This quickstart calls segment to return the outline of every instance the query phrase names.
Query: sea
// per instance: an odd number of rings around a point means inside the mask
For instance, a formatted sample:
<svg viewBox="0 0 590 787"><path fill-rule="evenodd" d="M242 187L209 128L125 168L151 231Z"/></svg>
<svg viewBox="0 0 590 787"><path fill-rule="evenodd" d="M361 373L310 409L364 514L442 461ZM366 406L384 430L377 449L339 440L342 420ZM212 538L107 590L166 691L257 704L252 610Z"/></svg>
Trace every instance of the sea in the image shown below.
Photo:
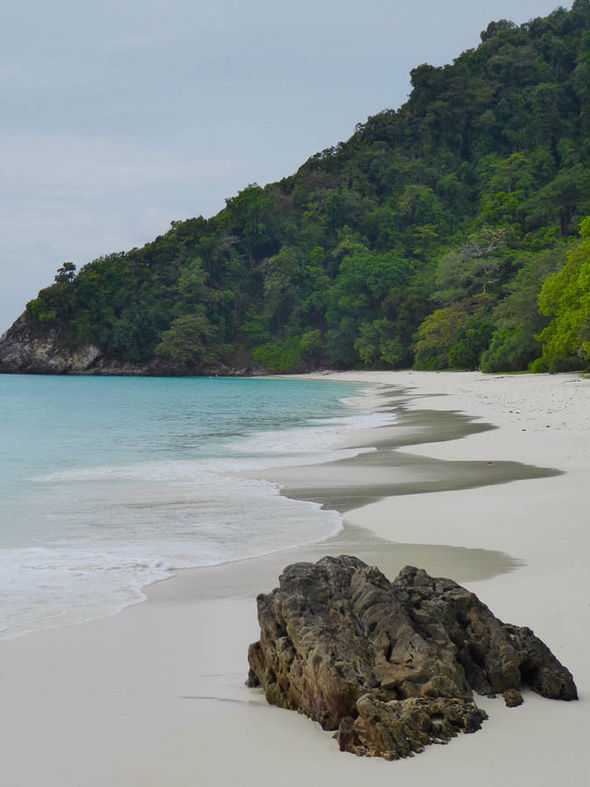
<svg viewBox="0 0 590 787"><path fill-rule="evenodd" d="M369 409L366 385L317 380L0 375L0 639L105 616L144 599L146 585L169 577L174 570L230 562L324 540L342 529L341 515L310 502L294 501L280 495L277 485L264 480L264 468L325 462L359 452L338 447L350 430L388 424L393 416Z"/></svg>

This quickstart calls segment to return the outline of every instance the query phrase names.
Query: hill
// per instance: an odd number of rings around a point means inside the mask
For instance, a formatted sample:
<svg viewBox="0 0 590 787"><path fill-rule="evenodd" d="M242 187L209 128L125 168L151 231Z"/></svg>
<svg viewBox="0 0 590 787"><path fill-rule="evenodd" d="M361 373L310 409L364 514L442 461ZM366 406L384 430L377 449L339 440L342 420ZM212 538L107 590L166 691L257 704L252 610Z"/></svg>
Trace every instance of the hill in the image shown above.
<svg viewBox="0 0 590 787"><path fill-rule="evenodd" d="M178 374L238 373L254 369L291 373L320 367L427 368L481 368L486 371L583 369L590 356L590 219L590 156L590 0L576 0L572 7L518 26L506 20L489 23L478 46L441 68L421 64L411 72L412 93L400 110L385 110L358 125L350 140L312 156L295 174L263 188L253 183L231 198L217 216L173 222L169 231L142 248L103 256L78 270L70 261L60 267L52 285L42 290L0 341L0 371Z"/></svg>

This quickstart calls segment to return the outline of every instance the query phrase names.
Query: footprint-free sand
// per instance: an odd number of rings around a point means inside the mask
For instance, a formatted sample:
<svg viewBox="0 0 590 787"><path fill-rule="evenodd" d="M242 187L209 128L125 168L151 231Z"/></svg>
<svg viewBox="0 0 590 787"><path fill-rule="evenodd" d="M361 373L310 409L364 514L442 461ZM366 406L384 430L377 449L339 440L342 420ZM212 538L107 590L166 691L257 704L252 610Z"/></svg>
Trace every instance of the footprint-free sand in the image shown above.
<svg viewBox="0 0 590 787"><path fill-rule="evenodd" d="M368 405L393 410L399 419L395 425L352 435L348 443L376 448L353 459L309 468L269 469L263 476L282 484L284 494L316 500L345 512L346 527L339 535L322 544L213 568L185 571L148 589L148 601L98 621L33 634L0 643L2 784L10 787L152 787L302 784L438 786L589 785L590 673L590 380L575 375L483 375L478 373L352 372L319 375L327 379L364 381L377 386ZM432 746L416 758L392 763L340 753L330 734L300 715L268 706L260 692L245 688L247 645L258 637L255 595L272 588L283 566L298 559L314 560L325 554L352 553L392 575L408 562L467 585L504 621L531 626L573 673L581 697L577 703L554 702L526 692L524 706L507 710L500 699L476 698L491 717L478 734L461 736L446 746Z"/></svg>

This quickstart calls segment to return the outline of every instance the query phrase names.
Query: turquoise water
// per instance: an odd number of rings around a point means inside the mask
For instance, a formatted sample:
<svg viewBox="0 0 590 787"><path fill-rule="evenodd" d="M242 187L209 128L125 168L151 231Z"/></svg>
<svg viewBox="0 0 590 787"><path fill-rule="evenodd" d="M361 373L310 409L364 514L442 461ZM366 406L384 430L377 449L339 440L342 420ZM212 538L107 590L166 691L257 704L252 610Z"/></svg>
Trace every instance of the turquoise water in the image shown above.
<svg viewBox="0 0 590 787"><path fill-rule="evenodd" d="M362 385L303 380L0 376L0 636L12 636L39 628L61 625L108 614L143 598L142 588L178 568L214 564L263 554L329 537L341 527L340 516L311 503L292 501L278 495L278 488L264 480L264 468L322 461L347 455L336 448L347 430L381 424L387 416L369 413L362 408ZM256 479L241 477L241 471L261 473Z"/></svg>

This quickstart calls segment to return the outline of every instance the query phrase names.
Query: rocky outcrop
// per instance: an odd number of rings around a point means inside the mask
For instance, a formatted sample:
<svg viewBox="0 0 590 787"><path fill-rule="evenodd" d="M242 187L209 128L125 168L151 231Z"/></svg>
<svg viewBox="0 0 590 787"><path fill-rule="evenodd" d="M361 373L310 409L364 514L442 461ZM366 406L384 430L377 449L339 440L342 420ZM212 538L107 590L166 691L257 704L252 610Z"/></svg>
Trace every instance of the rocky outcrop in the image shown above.
<svg viewBox="0 0 590 787"><path fill-rule="evenodd" d="M69 348L67 340L56 329L48 328L29 316L25 311L0 338L0 372L41 373L53 374L80 373L94 366L102 355L101 351L96 345L90 344L74 349Z"/></svg>
<svg viewBox="0 0 590 787"><path fill-rule="evenodd" d="M264 369L234 368L221 364L212 365L181 363L157 357L141 362L136 362L107 356L99 346L90 343L72 348L69 338L58 329L39 322L24 312L6 332L0 336L0 373L43 374L74 374L140 376L244 376L266 373Z"/></svg>
<svg viewBox="0 0 590 787"><path fill-rule="evenodd" d="M392 583L378 570L351 556L326 557L314 564L300 563L287 567L281 576L279 588L258 597L258 615L261 631L260 640L249 647L249 686L262 686L270 703L306 714L328 730L335 730L341 750L389 759L404 758L434 742L445 742L460 732L475 732L487 715L473 702L473 691L487 695L503 694L508 707L522 703L521 689L524 685L549 698L569 700L578 698L572 676L530 629L502 623L475 595L449 579L431 578L425 571L406 566Z"/></svg>

